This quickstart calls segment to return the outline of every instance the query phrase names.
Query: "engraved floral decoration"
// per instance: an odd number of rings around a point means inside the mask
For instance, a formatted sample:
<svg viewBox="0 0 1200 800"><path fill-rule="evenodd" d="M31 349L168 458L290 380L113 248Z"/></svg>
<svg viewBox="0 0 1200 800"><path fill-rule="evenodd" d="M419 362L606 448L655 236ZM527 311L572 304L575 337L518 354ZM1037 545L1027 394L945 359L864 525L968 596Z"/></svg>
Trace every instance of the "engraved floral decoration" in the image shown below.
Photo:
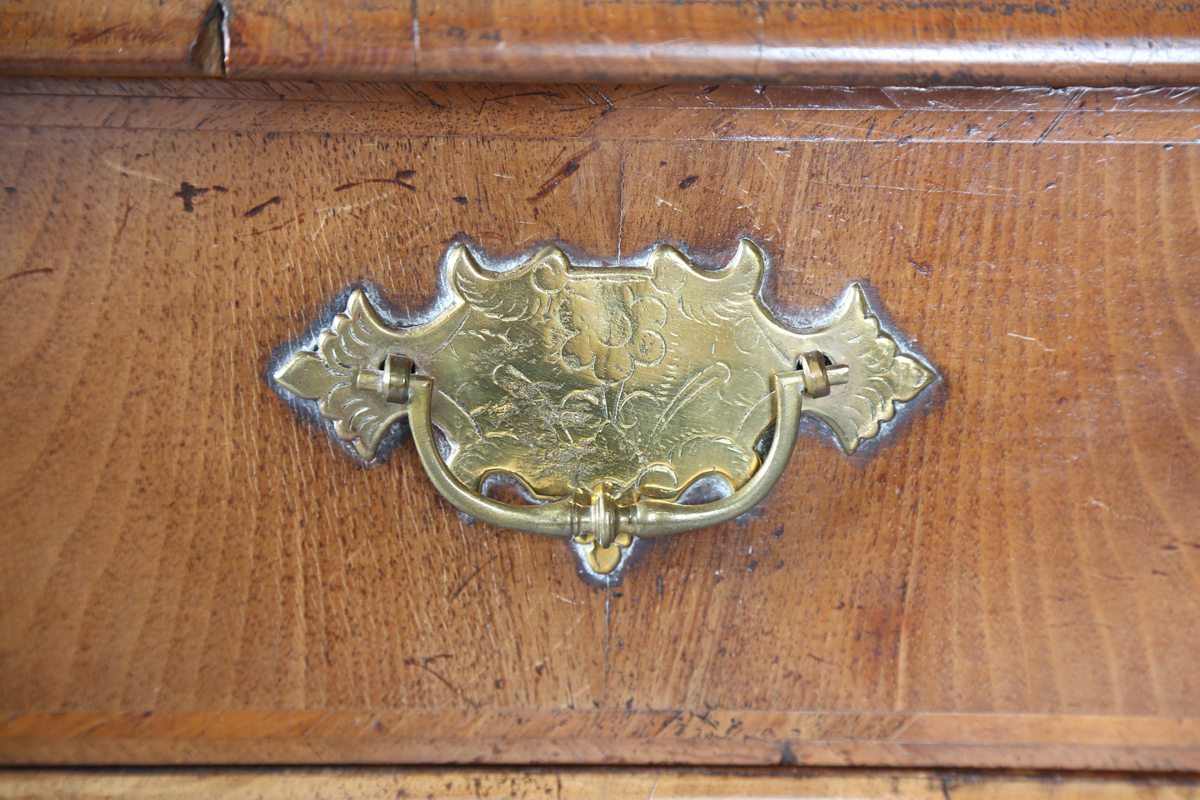
<svg viewBox="0 0 1200 800"><path fill-rule="evenodd" d="M661 363L666 351L666 343L660 331L667 321L668 315L665 305L655 297L635 297L629 284L598 282L580 292L564 295L556 308L556 319L567 336L560 349L560 359L572 370L591 370L600 381L613 382L628 379L639 366L648 367Z"/></svg>

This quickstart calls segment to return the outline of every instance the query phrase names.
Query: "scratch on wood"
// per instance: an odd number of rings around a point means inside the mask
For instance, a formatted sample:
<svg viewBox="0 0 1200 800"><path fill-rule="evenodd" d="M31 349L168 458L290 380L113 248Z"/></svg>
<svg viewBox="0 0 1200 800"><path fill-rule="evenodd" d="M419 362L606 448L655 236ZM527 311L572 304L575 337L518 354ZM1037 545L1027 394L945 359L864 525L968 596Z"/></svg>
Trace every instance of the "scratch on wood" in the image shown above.
<svg viewBox="0 0 1200 800"><path fill-rule="evenodd" d="M281 223L266 229L251 231L247 234L237 233L233 236L235 241L242 236L258 236L267 233L279 230L295 222L304 222L304 214L300 215L289 219Z"/></svg>
<svg viewBox="0 0 1200 800"><path fill-rule="evenodd" d="M417 187L405 181L415 175L415 170L403 170L397 172L394 178L380 178L366 179L359 181L346 183L335 187L334 191L339 192L367 184L376 183L381 183L401 186L411 191L415 192Z"/></svg>
<svg viewBox="0 0 1200 800"><path fill-rule="evenodd" d="M529 200L535 202L547 196L562 183L564 179L574 174L580 167L580 161L600 148L600 142L594 142L587 147L570 157L564 165L554 175L549 178Z"/></svg>
<svg viewBox="0 0 1200 800"><path fill-rule="evenodd" d="M145 172L136 170L114 162L106 157L101 160L105 166L126 175L137 177L170 186L172 182L155 175Z"/></svg>
<svg viewBox="0 0 1200 800"><path fill-rule="evenodd" d="M1046 128L1037 138L1034 143L1035 147L1043 144L1051 132L1056 129L1062 120L1078 101L1085 91L1084 89L1078 89L1068 102L1067 106L1060 111Z"/></svg>
<svg viewBox="0 0 1200 800"><path fill-rule="evenodd" d="M453 601L460 595L463 590L482 570L486 566L492 561L491 557L478 565L472 573L447 597L447 602Z"/></svg>
<svg viewBox="0 0 1200 800"><path fill-rule="evenodd" d="M441 658L452 658L451 654L441 654L439 655L420 659L412 658L407 658L404 662L406 665L416 667L425 671L432 675L447 687L455 694L478 711L480 704L467 696L457 687L437 671L428 666L429 663Z"/></svg>
<svg viewBox="0 0 1200 800"><path fill-rule="evenodd" d="M35 268L33 269L29 269L8 275L4 279L5 281L36 274L48 274L53 272L53 268Z"/></svg>
<svg viewBox="0 0 1200 800"><path fill-rule="evenodd" d="M1009 332L1006 332L1006 336L1029 342L1036 344L1046 352L1056 352L1051 348L1047 347L1035 338L1021 335Z"/></svg>

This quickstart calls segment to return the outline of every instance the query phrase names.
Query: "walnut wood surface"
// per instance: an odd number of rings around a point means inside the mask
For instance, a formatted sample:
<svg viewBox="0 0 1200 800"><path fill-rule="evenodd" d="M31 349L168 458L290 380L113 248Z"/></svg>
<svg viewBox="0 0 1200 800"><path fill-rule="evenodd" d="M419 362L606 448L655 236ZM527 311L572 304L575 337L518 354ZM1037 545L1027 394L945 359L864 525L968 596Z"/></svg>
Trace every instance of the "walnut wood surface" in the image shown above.
<svg viewBox="0 0 1200 800"><path fill-rule="evenodd" d="M36 80L0 83L0 505L0 761L10 764L301 763L692 763L1200 770L1200 261L1200 94L1189 91L908 90L64 82ZM403 315L435 302L441 255L461 239L489 258L511 258L560 241L578 263L629 263L660 241L684 246L702 266L723 265L743 234L759 242L771 260L765 298L779 313L808 319L828 308L850 281L862 281L887 323L942 375L886 433L848 459L816 424L803 437L786 478L749 520L642 545L623 581L586 582L568 546L471 524L433 494L408 443L376 467L355 461L273 392L266 379L273 351L297 340L348 285L370 283Z"/></svg>
<svg viewBox="0 0 1200 800"><path fill-rule="evenodd" d="M673 82L720 82L888 85L1188 85L1200 83L1200 20L1192 4L1151 0L1061 0L1001 2L887 0L865 3L782 0L419 0L224 0L219 4L197 0L113 0L109 2L8 0L0 2L0 73L14 75L135 76L164 77L227 73L236 78ZM199 37L214 14L220 14L223 36ZM205 56L200 43L228 45L223 58Z"/></svg>
<svg viewBox="0 0 1200 800"><path fill-rule="evenodd" d="M204 22L213 3L203 0L50 0L0 0L0 74L18 74L169 77L209 75L193 48L206 26Z"/></svg>
<svg viewBox="0 0 1200 800"><path fill-rule="evenodd" d="M335 797L351 800L393 800L404 796L443 800L494 798L557 798L571 800L645 797L660 800L684 800L688 798L787 798L791 800L1086 800L1189 800L1200 797L1200 788L1194 780L1124 776L1074 777L991 774L911 774L861 773L825 774L786 770L726 772L633 770L544 771L311 770L251 770L202 772L120 772L13 771L0 774L0 798L7 800L46 798L61 800L188 800L218 797L224 800L304 800Z"/></svg>

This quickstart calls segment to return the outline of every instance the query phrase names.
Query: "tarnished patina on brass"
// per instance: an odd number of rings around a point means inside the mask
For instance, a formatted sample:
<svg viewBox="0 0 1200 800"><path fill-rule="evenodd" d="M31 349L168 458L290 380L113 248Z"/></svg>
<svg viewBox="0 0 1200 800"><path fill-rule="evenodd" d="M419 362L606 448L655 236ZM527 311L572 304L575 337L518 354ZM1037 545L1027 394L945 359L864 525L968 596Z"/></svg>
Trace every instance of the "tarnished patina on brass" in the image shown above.
<svg viewBox="0 0 1200 800"><path fill-rule="evenodd" d="M389 326L360 290L351 293L347 306L310 348L295 353L273 376L280 386L302 399L314 400L337 434L370 460L389 424L408 415L419 457L434 484L451 503L471 516L510 529L569 539L588 545L588 564L600 574L613 570L634 537L654 537L717 524L746 512L764 498L787 465L804 412L827 422L848 454L893 416L896 402L911 400L935 375L882 332L858 285L850 286L827 326L798 332L779 323L758 297L764 260L756 245L743 239L732 262L721 272L699 271L676 249L660 245L642 268L575 268L559 248L546 247L511 272L490 272L479 267L465 246L453 249L446 260L452 302L434 320L411 327ZM518 479L541 504L502 504L479 493L482 481L495 473ZM697 479L722 478L733 494L704 506L674 503ZM775 432L764 457L755 446L773 424ZM435 425L451 444L442 454L432 432Z"/></svg>

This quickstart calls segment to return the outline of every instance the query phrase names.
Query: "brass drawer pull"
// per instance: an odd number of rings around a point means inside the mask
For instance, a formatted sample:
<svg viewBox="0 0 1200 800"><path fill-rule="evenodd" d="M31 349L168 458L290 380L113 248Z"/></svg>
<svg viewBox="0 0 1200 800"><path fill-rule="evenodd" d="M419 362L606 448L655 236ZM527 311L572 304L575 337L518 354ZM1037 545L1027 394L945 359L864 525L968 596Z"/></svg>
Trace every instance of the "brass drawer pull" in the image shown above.
<svg viewBox="0 0 1200 800"><path fill-rule="evenodd" d="M774 407L778 423L770 451L749 481L729 497L703 505L685 505L646 497L622 506L604 484L588 502L581 503L573 496L542 505L515 505L493 501L460 482L446 466L434 441L430 408L432 381L423 377L414 378L409 412L414 442L422 463L434 485L455 507L477 519L505 528L558 538L589 537L598 541L600 548L610 548L621 535L646 538L664 536L719 524L749 511L768 495L788 463L799 430L803 376L800 372L775 374Z"/></svg>
<svg viewBox="0 0 1200 800"><path fill-rule="evenodd" d="M850 286L828 326L799 333L779 323L758 298L764 259L755 244L743 239L731 264L719 272L698 271L678 250L662 245L651 254L646 268L575 268L558 248L545 248L519 268L499 273L482 270L463 246L453 249L446 260L452 301L434 320L407 327L389 325L359 289L312 346L297 350L274 374L277 384L300 398L313 400L342 440L352 441L361 456L371 460L387 427L408 415L417 452L433 484L454 506L473 517L501 527L587 544L587 561L597 573L612 571L632 541L708 527L739 516L760 503L785 471L805 411L828 423L848 453L894 415L894 402L911 400L935 375L880 330L858 285ZM515 477L542 504L516 505L492 500L479 491L484 480L495 473ZM733 493L717 501L693 506L676 501L701 478L719 478ZM452 444L444 457L435 438L435 425ZM773 426L775 432L764 456L760 440Z"/></svg>

